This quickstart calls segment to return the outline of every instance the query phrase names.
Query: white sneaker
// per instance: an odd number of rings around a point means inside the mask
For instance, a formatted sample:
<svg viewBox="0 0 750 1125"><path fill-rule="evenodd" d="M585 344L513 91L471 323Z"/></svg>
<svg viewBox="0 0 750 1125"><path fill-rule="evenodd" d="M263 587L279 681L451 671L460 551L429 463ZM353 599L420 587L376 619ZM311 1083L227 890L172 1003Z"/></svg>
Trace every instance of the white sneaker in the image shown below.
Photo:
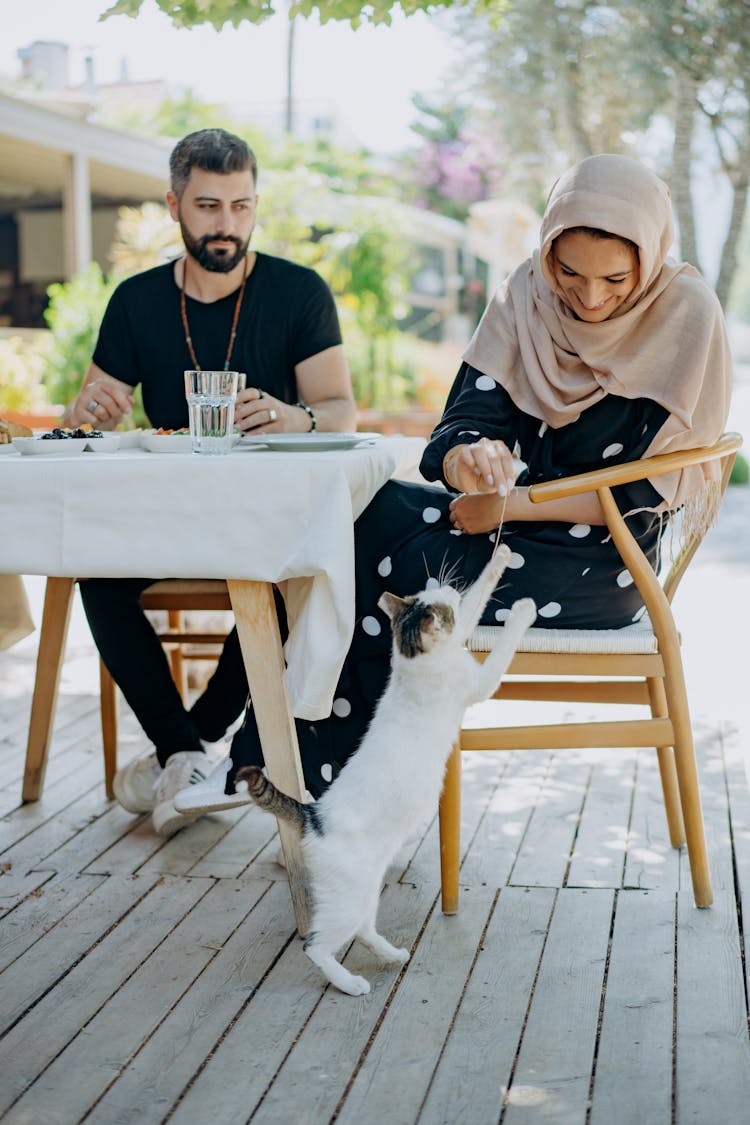
<svg viewBox="0 0 750 1125"><path fill-rule="evenodd" d="M203 752L185 751L173 754L169 757L157 783L155 791L155 801L152 817L154 828L159 835L169 837L201 815L201 811L186 814L175 809L174 796L186 786L193 786L205 780L210 764L210 759Z"/></svg>
<svg viewBox="0 0 750 1125"><path fill-rule="evenodd" d="M152 811L156 804L155 789L163 772L154 752L135 760L116 772L113 782L113 790L115 797L124 809L132 813L142 813Z"/></svg>
<svg viewBox="0 0 750 1125"><path fill-rule="evenodd" d="M192 784L178 792L174 799L174 808L181 813L187 813L195 816L210 812L223 810L254 803L248 793L246 782L239 782L239 791L232 794L225 794L226 777L232 765L231 758L227 756L217 764L205 780L196 784Z"/></svg>

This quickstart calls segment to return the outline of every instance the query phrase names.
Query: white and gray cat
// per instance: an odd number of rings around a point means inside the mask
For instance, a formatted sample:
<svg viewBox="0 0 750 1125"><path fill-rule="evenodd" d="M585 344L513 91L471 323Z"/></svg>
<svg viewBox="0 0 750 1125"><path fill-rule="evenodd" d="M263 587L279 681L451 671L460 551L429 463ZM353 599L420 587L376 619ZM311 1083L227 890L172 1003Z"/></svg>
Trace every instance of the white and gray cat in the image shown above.
<svg viewBox="0 0 750 1125"><path fill-rule="evenodd" d="M436 810L443 783L445 766L467 705L486 700L496 689L518 645L537 613L531 598L515 602L500 639L482 665L464 647L507 564L511 551L502 545L477 579L463 594L446 585L403 599L385 592L378 603L391 619L393 635L391 676L362 742L328 790L315 803L304 805L280 792L256 766L244 769L237 779L247 781L249 793L259 806L296 824L302 833L302 847L315 902L310 933L304 951L338 989L353 996L370 992L368 980L350 973L333 955L356 936L382 961L406 963L410 951L393 946L375 930L378 903L387 867L409 835Z"/></svg>

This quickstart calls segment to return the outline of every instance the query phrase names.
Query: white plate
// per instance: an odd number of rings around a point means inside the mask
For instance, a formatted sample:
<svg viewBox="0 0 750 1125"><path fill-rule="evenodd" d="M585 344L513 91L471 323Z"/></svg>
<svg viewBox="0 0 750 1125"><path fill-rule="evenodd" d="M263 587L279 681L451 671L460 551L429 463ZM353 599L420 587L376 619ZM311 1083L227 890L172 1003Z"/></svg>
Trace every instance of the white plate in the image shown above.
<svg viewBox="0 0 750 1125"><path fill-rule="evenodd" d="M192 444L190 434L158 434L151 432L143 432L141 436L140 443L142 448L149 452L162 453L192 453Z"/></svg>
<svg viewBox="0 0 750 1125"><path fill-rule="evenodd" d="M18 439L14 439L7 443L0 443L0 455L18 453L18 449L14 446L13 441Z"/></svg>
<svg viewBox="0 0 750 1125"><path fill-rule="evenodd" d="M347 450L366 444L371 444L373 435L361 433L315 433L306 434L271 434L245 435L240 438L239 447L252 448L258 446L274 451L301 452Z"/></svg>
<svg viewBox="0 0 750 1125"><path fill-rule="evenodd" d="M85 439L43 439L38 437L13 438L13 444L22 455L53 455L68 457L84 454L87 443Z"/></svg>
<svg viewBox="0 0 750 1125"><path fill-rule="evenodd" d="M105 434L98 438L92 438L83 442L87 451L99 453L113 453L118 451L121 445L121 436L118 434Z"/></svg>
<svg viewBox="0 0 750 1125"><path fill-rule="evenodd" d="M131 448L140 448L142 436L143 432L141 428L135 428L137 429L118 431L115 436L119 437L120 441L120 448L124 449Z"/></svg>

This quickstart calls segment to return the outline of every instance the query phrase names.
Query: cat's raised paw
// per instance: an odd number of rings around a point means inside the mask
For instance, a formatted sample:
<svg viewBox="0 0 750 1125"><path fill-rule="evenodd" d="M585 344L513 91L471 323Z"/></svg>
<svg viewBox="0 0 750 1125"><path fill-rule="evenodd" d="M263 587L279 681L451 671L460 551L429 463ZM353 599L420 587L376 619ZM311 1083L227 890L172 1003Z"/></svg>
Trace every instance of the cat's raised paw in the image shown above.
<svg viewBox="0 0 750 1125"><path fill-rule="evenodd" d="M537 608L533 599L529 598L524 598L514 602L511 610L513 617L517 619L528 627L536 620L537 614Z"/></svg>

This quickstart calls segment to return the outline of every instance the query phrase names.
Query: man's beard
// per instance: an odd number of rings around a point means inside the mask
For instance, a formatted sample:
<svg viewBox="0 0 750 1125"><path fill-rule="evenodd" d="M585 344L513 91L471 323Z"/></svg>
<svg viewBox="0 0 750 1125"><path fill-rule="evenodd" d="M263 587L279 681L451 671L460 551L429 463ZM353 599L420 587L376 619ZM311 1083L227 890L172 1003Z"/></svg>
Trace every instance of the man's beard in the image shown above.
<svg viewBox="0 0 750 1125"><path fill-rule="evenodd" d="M192 236L181 217L180 227L183 240L187 251L198 263L201 267L211 272L228 273L244 260L249 245L250 235L244 243L236 237L213 234L206 235L197 239ZM235 248L233 252L225 249L210 249L209 244L218 240L233 244Z"/></svg>

